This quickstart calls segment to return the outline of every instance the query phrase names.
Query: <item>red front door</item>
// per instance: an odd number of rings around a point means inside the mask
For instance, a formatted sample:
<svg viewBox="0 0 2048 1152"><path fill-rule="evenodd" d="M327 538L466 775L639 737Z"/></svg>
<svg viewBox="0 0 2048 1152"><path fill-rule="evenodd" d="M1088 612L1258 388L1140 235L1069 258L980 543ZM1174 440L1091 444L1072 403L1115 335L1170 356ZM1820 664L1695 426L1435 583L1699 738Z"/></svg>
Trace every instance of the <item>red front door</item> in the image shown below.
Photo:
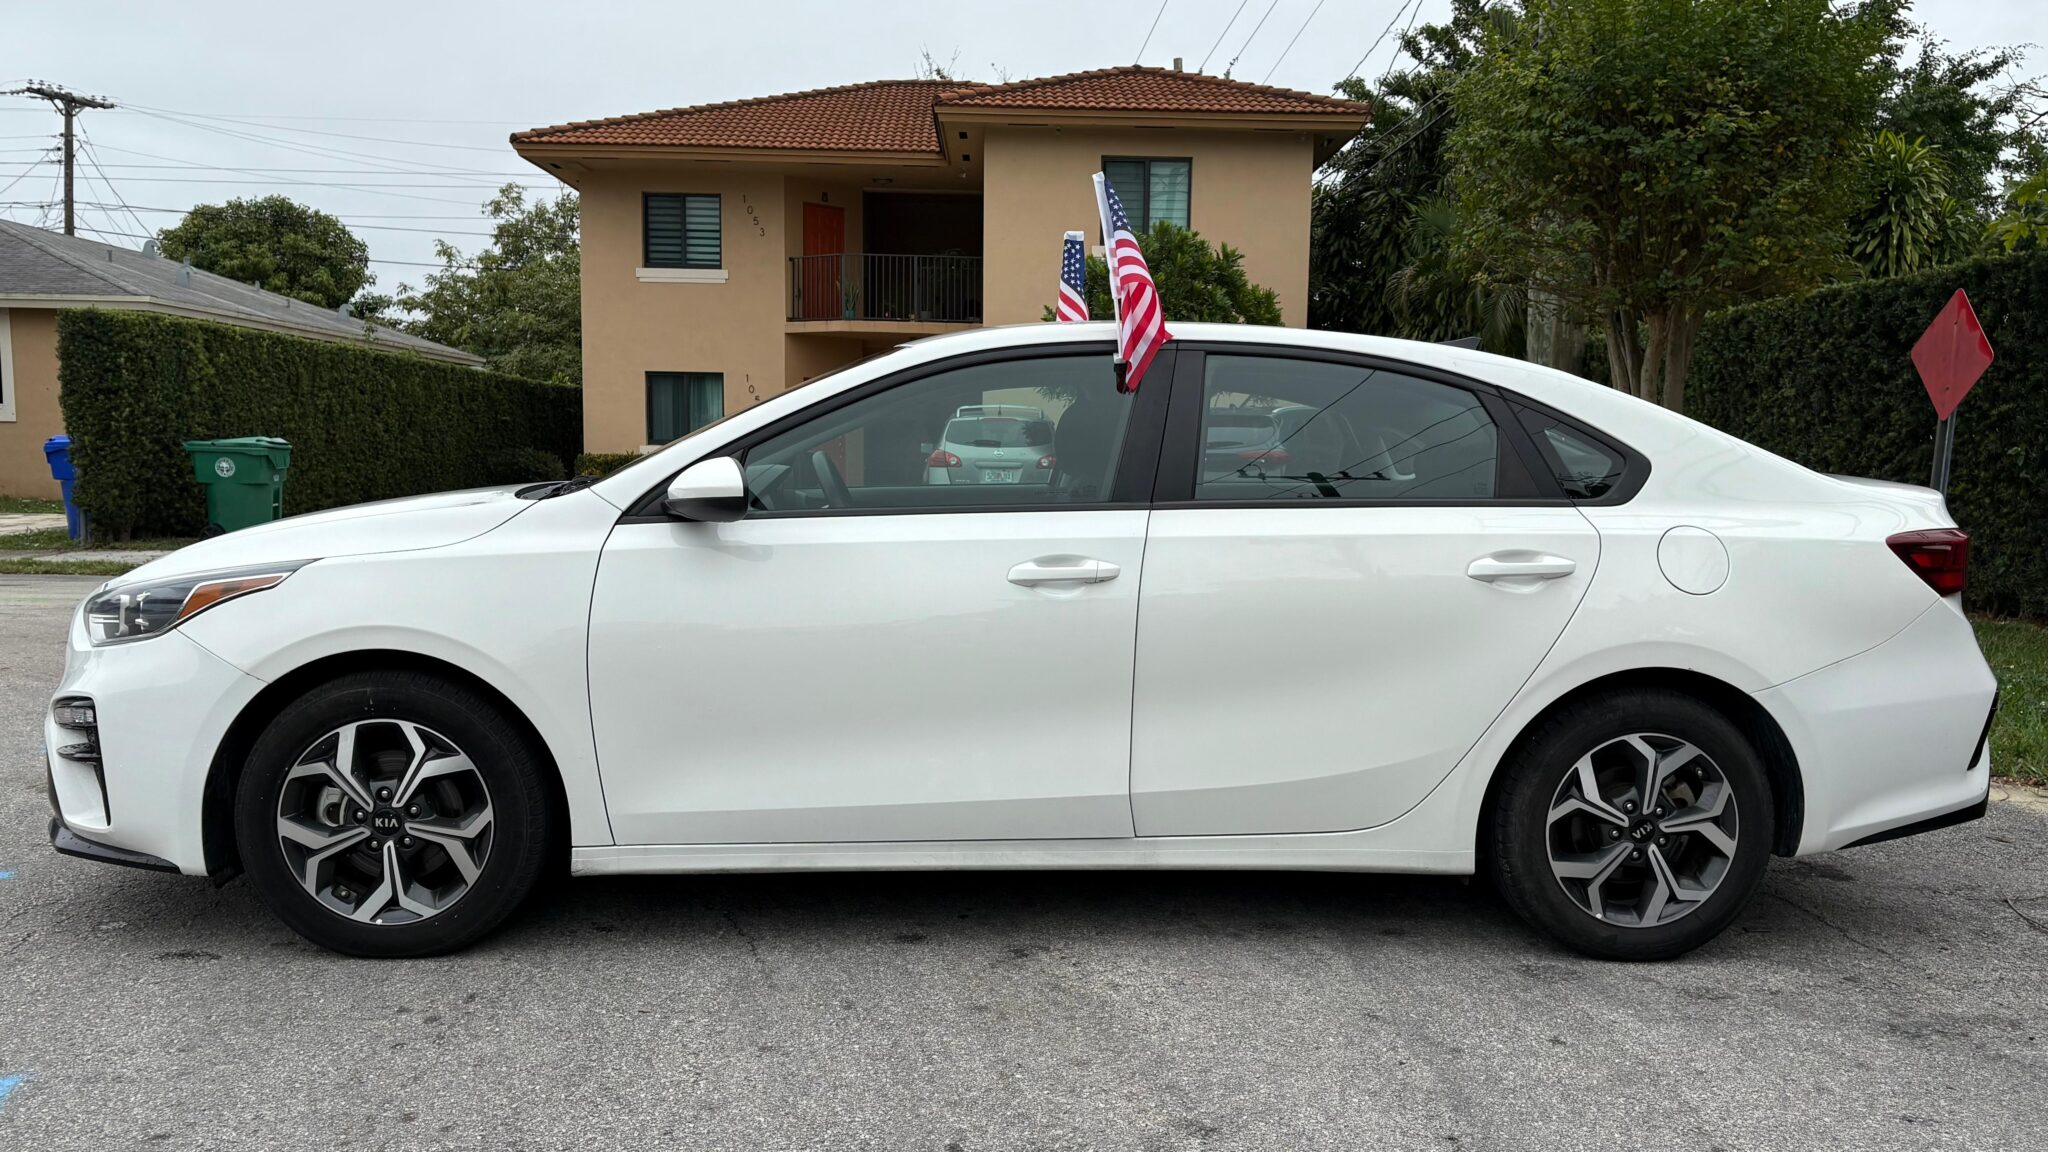
<svg viewBox="0 0 2048 1152"><path fill-rule="evenodd" d="M806 319L834 319L843 316L842 293L842 260L826 257L839 257L845 253L845 216L843 208L824 204L805 202L803 206L803 254L801 280L801 318Z"/></svg>

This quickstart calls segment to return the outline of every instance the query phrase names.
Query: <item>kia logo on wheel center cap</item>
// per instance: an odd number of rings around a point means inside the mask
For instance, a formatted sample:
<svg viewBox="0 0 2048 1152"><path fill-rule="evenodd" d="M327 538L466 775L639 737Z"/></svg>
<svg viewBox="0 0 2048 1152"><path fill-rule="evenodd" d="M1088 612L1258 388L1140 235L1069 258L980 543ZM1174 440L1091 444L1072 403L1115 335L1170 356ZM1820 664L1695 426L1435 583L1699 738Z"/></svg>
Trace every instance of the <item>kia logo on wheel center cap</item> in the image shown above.
<svg viewBox="0 0 2048 1152"><path fill-rule="evenodd" d="M369 823L372 830L381 835L389 835L397 833L402 827L401 817L395 809L386 808L378 810L371 815Z"/></svg>

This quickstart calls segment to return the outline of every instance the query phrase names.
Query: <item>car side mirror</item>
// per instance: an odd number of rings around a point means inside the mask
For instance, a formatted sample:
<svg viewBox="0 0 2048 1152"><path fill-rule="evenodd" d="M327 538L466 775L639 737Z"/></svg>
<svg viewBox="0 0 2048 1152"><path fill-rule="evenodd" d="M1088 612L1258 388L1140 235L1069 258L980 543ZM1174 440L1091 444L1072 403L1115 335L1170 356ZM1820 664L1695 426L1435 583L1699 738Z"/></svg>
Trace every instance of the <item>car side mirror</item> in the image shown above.
<svg viewBox="0 0 2048 1152"><path fill-rule="evenodd" d="M663 502L664 509L669 515L692 521L720 523L742 520L747 511L747 495L744 474L738 461L730 457L717 457L700 461L686 468L671 482Z"/></svg>

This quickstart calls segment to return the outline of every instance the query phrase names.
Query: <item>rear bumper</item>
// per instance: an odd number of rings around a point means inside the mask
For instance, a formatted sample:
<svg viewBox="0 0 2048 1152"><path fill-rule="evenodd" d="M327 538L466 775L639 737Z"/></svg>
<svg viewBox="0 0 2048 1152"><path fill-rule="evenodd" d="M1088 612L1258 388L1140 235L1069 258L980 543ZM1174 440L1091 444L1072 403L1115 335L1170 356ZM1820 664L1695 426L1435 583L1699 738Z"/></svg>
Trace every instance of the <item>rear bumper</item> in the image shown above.
<svg viewBox="0 0 2048 1152"><path fill-rule="evenodd" d="M1879 647L1755 695L1783 728L1798 761L1805 792L1805 815L1797 852L1802 855L1914 834L1981 816L1989 793L1991 762L1986 734L1998 687L1960 610L1937 602L1905 629Z"/></svg>

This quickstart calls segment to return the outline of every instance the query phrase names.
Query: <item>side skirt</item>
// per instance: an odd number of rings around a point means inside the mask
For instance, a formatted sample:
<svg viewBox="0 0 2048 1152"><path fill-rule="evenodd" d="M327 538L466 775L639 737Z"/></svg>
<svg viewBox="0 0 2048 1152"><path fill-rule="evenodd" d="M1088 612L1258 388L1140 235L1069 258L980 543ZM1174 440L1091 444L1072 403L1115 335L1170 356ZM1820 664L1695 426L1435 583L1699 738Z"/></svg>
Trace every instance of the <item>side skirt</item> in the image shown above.
<svg viewBox="0 0 2048 1152"><path fill-rule="evenodd" d="M1181 869L1333 871L1469 875L1475 871L1473 851L1420 851L1358 846L1350 833L1277 836L1240 836L1058 840L964 841L857 843L598 846L572 848L571 871L576 875L828 871Z"/></svg>

